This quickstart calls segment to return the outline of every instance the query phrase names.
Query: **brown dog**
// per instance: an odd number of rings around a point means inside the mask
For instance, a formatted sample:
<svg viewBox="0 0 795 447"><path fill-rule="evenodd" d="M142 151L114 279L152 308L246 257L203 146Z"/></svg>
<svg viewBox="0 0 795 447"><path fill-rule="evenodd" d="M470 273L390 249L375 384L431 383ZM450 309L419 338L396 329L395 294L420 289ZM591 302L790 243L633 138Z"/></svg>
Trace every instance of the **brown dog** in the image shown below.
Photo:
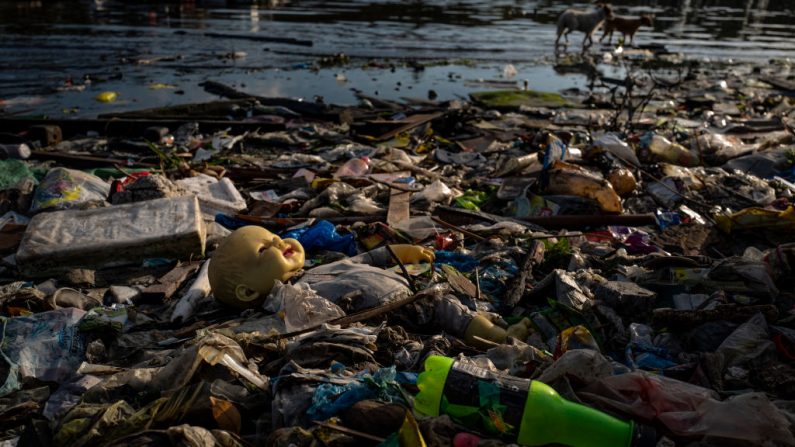
<svg viewBox="0 0 795 447"><path fill-rule="evenodd" d="M574 31L579 31L584 33L585 37L583 41L583 53L593 43L592 39L592 35L604 22L612 17L612 9L610 5L602 3L597 3L595 9L589 11L573 9L567 9L559 16L557 30L557 37L555 41L556 50L562 36L568 44L568 34Z"/></svg>
<svg viewBox="0 0 795 447"><path fill-rule="evenodd" d="M600 40L601 43L608 34L610 36L608 44L612 43L613 31L618 30L623 34L625 42L628 34L630 37L630 44L632 44L634 40L634 36L640 26L645 26L652 27L654 16L645 14L637 18L634 18L622 16L614 16L605 20L604 29L604 33Z"/></svg>

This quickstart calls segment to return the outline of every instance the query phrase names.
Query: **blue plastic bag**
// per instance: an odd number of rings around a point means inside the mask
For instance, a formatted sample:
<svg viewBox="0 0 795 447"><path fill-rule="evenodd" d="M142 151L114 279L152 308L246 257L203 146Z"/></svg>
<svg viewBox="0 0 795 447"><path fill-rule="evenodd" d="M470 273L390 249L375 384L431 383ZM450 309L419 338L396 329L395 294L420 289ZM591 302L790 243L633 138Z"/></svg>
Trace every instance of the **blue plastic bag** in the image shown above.
<svg viewBox="0 0 795 447"><path fill-rule="evenodd" d="M313 420L326 420L351 407L359 401L370 399L378 399L384 402L403 402L396 379L397 375L396 368L393 366L380 369L371 375L367 373L358 375L359 380L346 385L322 384L316 389L312 399L312 404L306 414Z"/></svg>
<svg viewBox="0 0 795 447"><path fill-rule="evenodd" d="M447 251L435 251L435 263L440 264L446 264L451 266L462 272L471 272L479 265L479 261L473 257L463 254Z"/></svg>
<svg viewBox="0 0 795 447"><path fill-rule="evenodd" d="M226 228L230 230L235 230L242 227L254 225L253 223L220 213L215 215L215 222Z"/></svg>
<svg viewBox="0 0 795 447"><path fill-rule="evenodd" d="M286 232L280 235L283 239L290 238L296 239L304 248L305 252L310 253L322 250L341 252L349 256L353 256L357 254L356 242L353 234L340 235L333 224L322 219L310 227L302 228Z"/></svg>
<svg viewBox="0 0 795 447"><path fill-rule="evenodd" d="M567 155L567 147L562 141L555 139L548 145L546 150L542 161L544 170L549 169L556 160L564 160Z"/></svg>
<svg viewBox="0 0 795 447"><path fill-rule="evenodd" d="M657 210L655 213L656 220L660 230L664 230L669 227L681 224L681 218L677 211L667 211Z"/></svg>

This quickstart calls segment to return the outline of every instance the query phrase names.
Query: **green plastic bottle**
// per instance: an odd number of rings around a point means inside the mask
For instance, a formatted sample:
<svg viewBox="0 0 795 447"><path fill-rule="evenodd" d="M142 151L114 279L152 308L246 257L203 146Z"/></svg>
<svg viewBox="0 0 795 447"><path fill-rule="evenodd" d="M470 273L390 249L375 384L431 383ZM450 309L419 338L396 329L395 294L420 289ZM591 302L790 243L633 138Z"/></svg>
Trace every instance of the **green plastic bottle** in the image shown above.
<svg viewBox="0 0 795 447"><path fill-rule="evenodd" d="M649 440L654 445L654 434L647 440L649 433L636 432L634 423L620 420L595 409L565 400L555 390L543 383L494 373L487 370L458 362L451 358L439 356L429 356L425 363L425 371L419 375L417 383L420 393L415 397L414 408L418 413L428 416L448 415L458 423L476 430L527 446L545 445L554 443L578 447L627 447L644 444Z"/></svg>

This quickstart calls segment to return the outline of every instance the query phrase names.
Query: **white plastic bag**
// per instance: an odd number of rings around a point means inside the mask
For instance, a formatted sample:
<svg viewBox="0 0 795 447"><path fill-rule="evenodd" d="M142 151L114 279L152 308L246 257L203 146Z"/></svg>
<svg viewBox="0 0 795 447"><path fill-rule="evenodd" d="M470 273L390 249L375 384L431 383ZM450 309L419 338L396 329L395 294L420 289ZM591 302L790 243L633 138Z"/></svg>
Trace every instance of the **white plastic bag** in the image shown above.
<svg viewBox="0 0 795 447"><path fill-rule="evenodd" d="M622 140L614 133L607 133L595 140L593 146L596 148L600 148L635 166L640 166L640 162L631 146Z"/></svg>
<svg viewBox="0 0 795 447"><path fill-rule="evenodd" d="M411 202L426 201L429 203L436 203L449 204L455 195L453 190L449 188L446 184L439 180L436 180L424 188L421 192L414 194L411 198Z"/></svg>
<svg viewBox="0 0 795 447"><path fill-rule="evenodd" d="M287 332L294 332L317 326L325 322L344 316L345 312L338 306L330 301L318 295L308 284L300 283L295 285L282 283L277 281L264 305L265 309L283 316L284 321Z"/></svg>
<svg viewBox="0 0 795 447"><path fill-rule="evenodd" d="M86 347L84 337L77 328L77 324L86 312L76 308L68 308L34 314L30 316L0 319L0 327L2 334L0 341L0 362L7 363L8 375L4 378L0 377L0 396L4 396L21 388L26 380L34 379L44 381L62 383L72 378L83 359Z"/></svg>
<svg viewBox="0 0 795 447"><path fill-rule="evenodd" d="M30 209L31 214L46 210L60 210L86 207L90 205L107 206L106 200L110 191L110 185L98 177L84 172L63 168L55 168L50 170L40 184L36 188Z"/></svg>

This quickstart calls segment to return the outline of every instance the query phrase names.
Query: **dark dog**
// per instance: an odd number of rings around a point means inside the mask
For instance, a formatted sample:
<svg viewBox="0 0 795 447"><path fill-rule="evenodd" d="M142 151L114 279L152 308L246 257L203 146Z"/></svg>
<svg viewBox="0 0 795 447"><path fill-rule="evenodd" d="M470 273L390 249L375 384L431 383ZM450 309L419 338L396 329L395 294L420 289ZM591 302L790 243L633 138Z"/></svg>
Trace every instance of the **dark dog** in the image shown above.
<svg viewBox="0 0 795 447"><path fill-rule="evenodd" d="M612 43L613 32L617 30L621 32L624 37L624 41L626 42L626 37L630 35L630 44L634 43L634 36L640 26L653 26L654 15L644 15L637 18L626 17L622 16L615 16L605 21L604 29L604 33L600 40L600 43L609 34L609 39L608 44Z"/></svg>
<svg viewBox="0 0 795 447"><path fill-rule="evenodd" d="M585 37L583 41L583 51L593 43L592 39L592 35L597 28L606 20L613 17L610 5L599 3L596 10L587 11L572 9L568 9L561 14L558 21L557 34L555 44L556 48L562 35L568 44L568 34L573 31L579 31L585 33Z"/></svg>

